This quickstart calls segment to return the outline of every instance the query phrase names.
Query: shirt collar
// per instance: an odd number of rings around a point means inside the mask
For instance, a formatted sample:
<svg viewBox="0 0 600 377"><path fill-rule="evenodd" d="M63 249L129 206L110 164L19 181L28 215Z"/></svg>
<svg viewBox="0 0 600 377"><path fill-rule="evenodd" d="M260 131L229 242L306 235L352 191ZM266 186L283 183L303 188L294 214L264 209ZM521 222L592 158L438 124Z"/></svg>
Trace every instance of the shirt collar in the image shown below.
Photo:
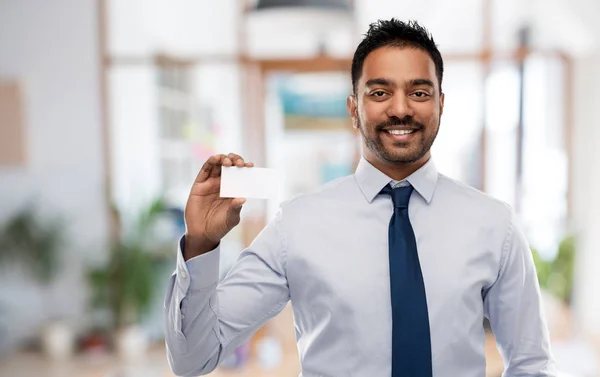
<svg viewBox="0 0 600 377"><path fill-rule="evenodd" d="M360 160L355 172L355 179L360 189L368 202L371 203L376 196L380 193L384 186L393 181L392 179L376 168L363 157ZM438 178L438 172L431 157L423 166L405 179L405 181L408 181L415 190L429 203L432 199Z"/></svg>

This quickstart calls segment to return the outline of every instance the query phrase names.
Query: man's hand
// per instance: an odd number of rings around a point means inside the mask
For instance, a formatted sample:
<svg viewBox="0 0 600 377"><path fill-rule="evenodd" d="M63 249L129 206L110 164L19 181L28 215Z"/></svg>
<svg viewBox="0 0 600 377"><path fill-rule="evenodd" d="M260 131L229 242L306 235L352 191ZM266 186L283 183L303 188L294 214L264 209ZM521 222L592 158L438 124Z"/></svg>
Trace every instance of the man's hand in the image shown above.
<svg viewBox="0 0 600 377"><path fill-rule="evenodd" d="M242 157L236 154L225 155L221 154L212 156L206 161L195 180L188 199L185 210L185 220L186 226L184 259L186 260L210 251L217 247L221 239L240 222L240 214L245 198L221 198L219 194L221 179L221 166L253 167L253 162L245 163Z"/></svg>

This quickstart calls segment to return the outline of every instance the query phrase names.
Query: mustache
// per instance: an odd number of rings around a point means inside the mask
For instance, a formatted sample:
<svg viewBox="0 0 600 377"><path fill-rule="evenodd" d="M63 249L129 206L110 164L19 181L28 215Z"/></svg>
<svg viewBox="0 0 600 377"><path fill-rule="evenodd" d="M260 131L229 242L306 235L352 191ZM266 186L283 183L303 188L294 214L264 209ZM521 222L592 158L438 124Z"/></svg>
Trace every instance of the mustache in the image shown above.
<svg viewBox="0 0 600 377"><path fill-rule="evenodd" d="M376 126L376 131L383 131L385 128L393 126L409 126L416 129L421 129L426 128L424 124L414 120L411 116L407 116L403 118L393 117L389 118L386 122L381 123Z"/></svg>

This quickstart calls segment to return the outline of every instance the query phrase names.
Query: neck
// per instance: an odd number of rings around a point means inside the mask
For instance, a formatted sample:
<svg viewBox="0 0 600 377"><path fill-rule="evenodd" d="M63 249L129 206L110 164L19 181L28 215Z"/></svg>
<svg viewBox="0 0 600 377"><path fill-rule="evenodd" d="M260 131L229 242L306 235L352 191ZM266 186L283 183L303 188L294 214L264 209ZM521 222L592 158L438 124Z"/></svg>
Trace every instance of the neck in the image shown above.
<svg viewBox="0 0 600 377"><path fill-rule="evenodd" d="M430 158L430 152L427 152L422 158L414 162L408 163L390 163L382 161L374 156L364 155L365 159L370 163L376 168L394 180L400 181L406 178L425 165Z"/></svg>

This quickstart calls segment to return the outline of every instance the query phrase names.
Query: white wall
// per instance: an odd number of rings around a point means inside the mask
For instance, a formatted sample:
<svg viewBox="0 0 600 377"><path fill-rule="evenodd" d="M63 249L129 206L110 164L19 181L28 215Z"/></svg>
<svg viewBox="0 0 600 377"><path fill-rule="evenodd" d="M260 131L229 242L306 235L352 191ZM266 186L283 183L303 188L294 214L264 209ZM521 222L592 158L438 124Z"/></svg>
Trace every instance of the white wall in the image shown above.
<svg viewBox="0 0 600 377"><path fill-rule="evenodd" d="M201 54L235 54L237 50L238 37L236 25L238 21L238 0L221 0L215 1L199 0L107 0L108 5L109 29L109 49L111 53L120 56L141 56L159 52L195 57Z"/></svg>
<svg viewBox="0 0 600 377"><path fill-rule="evenodd" d="M138 215L140 210L159 195L161 191L158 130L158 115L156 81L156 69L148 64L143 66L120 66L114 67L110 70L108 83L110 123L111 191L113 201L125 217Z"/></svg>
<svg viewBox="0 0 600 377"><path fill-rule="evenodd" d="M575 279L575 323L583 333L593 333L600 338L600 195L600 123L600 51L594 55L579 59L575 63L573 110L575 118L573 140L573 147L574 159L572 165L573 169L574 229L578 237L577 242L577 259Z"/></svg>
<svg viewBox="0 0 600 377"><path fill-rule="evenodd" d="M41 292L34 287L19 280L0 278L0 301L9 307L13 334L33 333L35 326L44 316L54 314L75 318L81 317L85 303L80 265L83 258L100 252L107 233L107 218L103 187L103 156L99 101L99 63L97 47L96 2L92 0L55 0L51 2L28 0L2 0L0 4L0 78L16 78L24 83L27 127L28 165L20 169L0 168L0 220L4 220L26 200L33 198L49 213L63 216L69 223L69 244L65 251L68 262L50 294L49 307L43 306Z"/></svg>
<svg viewBox="0 0 600 377"><path fill-rule="evenodd" d="M219 126L215 141L215 148L218 153L238 153L244 156L242 133L243 123L242 114L243 108L241 94L241 68L236 63L204 64L197 67L194 77L194 100L212 108L214 112L215 123Z"/></svg>
<svg viewBox="0 0 600 377"><path fill-rule="evenodd" d="M206 62L193 67L191 72L192 100L197 105L209 106L213 112L214 120L220 129L215 141L216 152L223 153L235 151L242 152L241 119L242 104L240 94L241 77L239 68L235 62L238 44L238 4L236 0L222 0L218 2L187 0L130 0L126 1L108 0L108 49L115 62L111 69L109 88L110 97L111 147L112 195L121 208L134 215L138 208L160 194L166 194L171 204L184 205L195 174L190 174L189 183L173 192L162 193L160 156L161 146L159 138L157 69L150 61L155 54L161 53L177 58L199 58L216 55L230 57L230 61ZM122 58L132 58L137 61L146 59L149 64L121 64Z"/></svg>
<svg viewBox="0 0 600 377"><path fill-rule="evenodd" d="M598 31L597 15L600 14L600 3L596 0L504 0L491 2L491 24L487 25L491 31L491 43L496 51L508 52L517 47L518 41L518 29L528 22L532 27L532 43L541 48L550 49L557 48L570 53L580 53L589 50L594 41L589 35ZM392 0L356 0L356 14L360 33L364 32L370 23L380 19L395 17L402 20L417 20L431 31L442 54L477 53L483 46L483 18L485 0L444 1L440 0L425 0L417 2L408 2Z"/></svg>
<svg viewBox="0 0 600 377"><path fill-rule="evenodd" d="M471 53L480 49L482 44L480 15L483 2L478 0L451 1L427 0L416 2L411 2L388 0L360 0L355 2L358 27L361 34L367 30L369 24L380 19L389 19L393 17L404 21L411 20L416 20L431 32L442 53Z"/></svg>

